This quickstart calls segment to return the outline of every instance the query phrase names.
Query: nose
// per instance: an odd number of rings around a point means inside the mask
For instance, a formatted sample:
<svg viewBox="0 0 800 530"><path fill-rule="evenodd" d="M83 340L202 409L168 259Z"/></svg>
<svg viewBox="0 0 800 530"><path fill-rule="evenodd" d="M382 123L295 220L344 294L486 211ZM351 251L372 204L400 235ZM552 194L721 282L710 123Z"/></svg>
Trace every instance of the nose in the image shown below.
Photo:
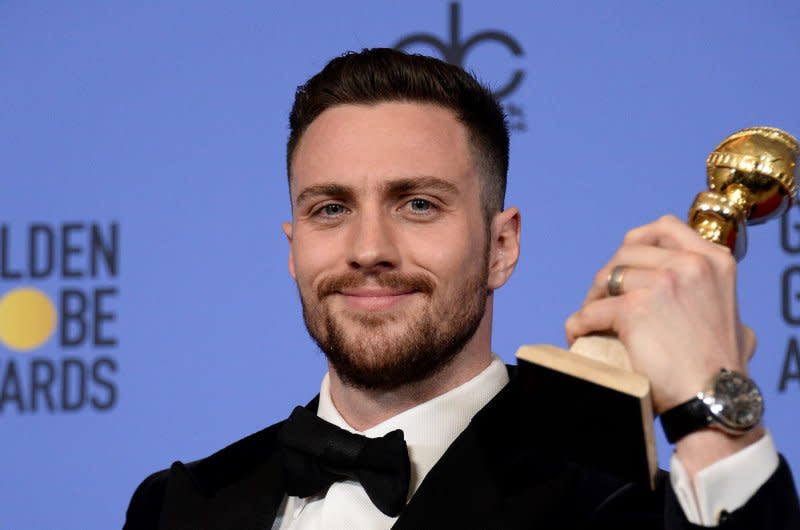
<svg viewBox="0 0 800 530"><path fill-rule="evenodd" d="M385 212L377 211L362 211L358 217L357 221L351 225L352 230L348 255L348 262L350 267L365 272L378 272L382 270L389 270L398 266L400 255L396 240L396 235L391 221Z"/></svg>

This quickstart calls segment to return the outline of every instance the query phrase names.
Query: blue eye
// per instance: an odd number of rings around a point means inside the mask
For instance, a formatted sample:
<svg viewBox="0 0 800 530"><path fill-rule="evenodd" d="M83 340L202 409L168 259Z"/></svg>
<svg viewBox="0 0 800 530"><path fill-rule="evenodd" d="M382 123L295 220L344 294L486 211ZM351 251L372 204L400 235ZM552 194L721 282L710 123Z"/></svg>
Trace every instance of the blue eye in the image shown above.
<svg viewBox="0 0 800 530"><path fill-rule="evenodd" d="M427 200L416 198L418 199L413 199L408 203L411 209L416 212L424 212L428 211L432 208L432 204Z"/></svg>
<svg viewBox="0 0 800 530"><path fill-rule="evenodd" d="M336 216L341 214L345 211L344 207L340 204L335 203L331 203L324 206L321 210L325 215L330 216Z"/></svg>

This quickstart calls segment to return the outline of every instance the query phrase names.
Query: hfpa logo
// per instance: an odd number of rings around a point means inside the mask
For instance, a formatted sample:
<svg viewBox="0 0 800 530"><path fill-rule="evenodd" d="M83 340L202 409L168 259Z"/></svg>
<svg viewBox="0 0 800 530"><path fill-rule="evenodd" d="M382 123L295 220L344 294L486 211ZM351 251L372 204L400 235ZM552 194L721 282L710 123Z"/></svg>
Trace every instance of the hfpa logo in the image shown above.
<svg viewBox="0 0 800 530"><path fill-rule="evenodd" d="M524 55L523 49L515 38L508 34L497 30L486 30L478 32L462 40L461 35L461 23L460 4L453 1L450 5L449 34L449 42L445 42L435 35L428 33L415 33L404 36L396 43L393 48L404 51L411 47L419 45L430 47L438 51L442 58L449 63L463 67L465 57L470 50L480 43L493 42L504 46L514 57L520 57ZM522 69L515 69L505 83L493 91L494 96L499 100L503 100L517 89L523 80L525 74ZM517 130L525 130L524 118L521 106L505 102L504 106L509 118L511 128Z"/></svg>

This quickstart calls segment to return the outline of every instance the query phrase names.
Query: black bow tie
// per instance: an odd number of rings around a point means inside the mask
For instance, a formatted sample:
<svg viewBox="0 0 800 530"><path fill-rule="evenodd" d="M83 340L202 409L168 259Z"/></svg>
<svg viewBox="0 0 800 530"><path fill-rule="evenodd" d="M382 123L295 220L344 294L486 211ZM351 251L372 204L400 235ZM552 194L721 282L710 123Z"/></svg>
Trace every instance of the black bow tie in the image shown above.
<svg viewBox="0 0 800 530"><path fill-rule="evenodd" d="M391 517L397 516L405 505L410 479L410 466L407 447L401 430L395 430L380 438L371 438L348 432L321 419L312 412L302 407L296 407L284 424L278 436L281 445L282 459L287 476L287 493L292 496L305 497L321 492L338 480L351 479L360 482L372 502L381 512Z"/></svg>

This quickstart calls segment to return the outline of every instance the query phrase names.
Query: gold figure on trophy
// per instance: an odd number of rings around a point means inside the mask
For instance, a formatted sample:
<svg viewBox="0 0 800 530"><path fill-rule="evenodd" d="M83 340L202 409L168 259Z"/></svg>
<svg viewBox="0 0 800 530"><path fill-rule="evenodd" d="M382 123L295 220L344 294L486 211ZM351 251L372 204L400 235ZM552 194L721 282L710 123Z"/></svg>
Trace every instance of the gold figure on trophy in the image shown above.
<svg viewBox="0 0 800 530"><path fill-rule="evenodd" d="M797 190L794 174L798 152L798 142L794 137L779 129L767 127L752 127L735 133L724 140L707 159L708 191L699 193L690 210L688 222L705 239L728 246L738 261L745 255L747 248L745 224L760 224L785 212L795 198Z"/></svg>
<svg viewBox="0 0 800 530"><path fill-rule="evenodd" d="M577 339L569 352L550 345L524 345L517 352L521 377L531 403L549 403L541 423L551 425L556 436L552 444L578 455L583 462L628 478L653 484L657 466L650 386L648 379L631 371L630 361L621 342L614 337L593 335ZM747 252L746 224L759 224L782 214L796 201L799 142L787 132L771 127L753 127L738 131L724 139L707 158L708 190L698 194L689 212L688 223L705 239L728 247L739 261ZM559 395L559 407L553 408L553 395ZM614 288L613 271L608 288Z"/></svg>

